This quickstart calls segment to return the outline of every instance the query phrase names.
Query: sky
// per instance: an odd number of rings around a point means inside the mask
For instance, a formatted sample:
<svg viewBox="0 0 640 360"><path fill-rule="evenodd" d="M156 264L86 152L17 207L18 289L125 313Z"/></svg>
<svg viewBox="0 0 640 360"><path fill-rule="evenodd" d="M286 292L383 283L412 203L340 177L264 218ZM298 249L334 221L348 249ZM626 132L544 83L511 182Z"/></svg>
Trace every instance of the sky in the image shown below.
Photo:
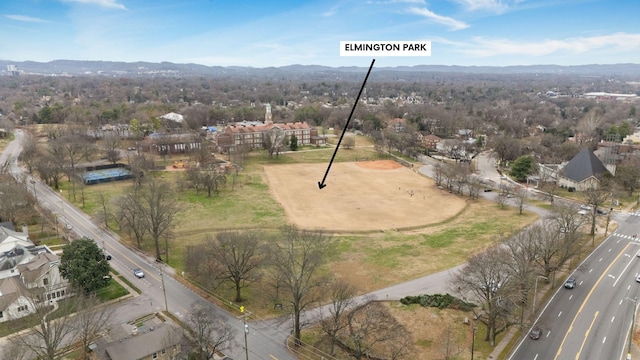
<svg viewBox="0 0 640 360"><path fill-rule="evenodd" d="M154 62L193 63L211 66L248 66L260 68L298 64L333 66L369 66L372 58L340 56L340 41L431 41L431 56L411 57L376 57L376 66L452 65L473 66L498 66L551 64L566 65L640 63L640 2L633 0L312 0L235 1L211 0L1 0L0 5L0 59L13 61L92 60L135 62L140 61Z"/></svg>

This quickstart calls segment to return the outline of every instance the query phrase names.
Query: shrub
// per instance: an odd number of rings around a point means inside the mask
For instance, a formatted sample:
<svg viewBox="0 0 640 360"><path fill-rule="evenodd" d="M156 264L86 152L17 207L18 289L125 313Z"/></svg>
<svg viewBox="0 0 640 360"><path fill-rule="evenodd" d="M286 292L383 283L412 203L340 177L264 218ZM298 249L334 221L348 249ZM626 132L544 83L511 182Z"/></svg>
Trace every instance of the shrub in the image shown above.
<svg viewBox="0 0 640 360"><path fill-rule="evenodd" d="M405 305L415 304L419 304L424 307L435 307L441 309L447 308L452 309L465 311L469 311L476 306L475 304L466 302L447 293L448 294L438 294L430 295L426 294L415 296L408 296L401 299L400 302Z"/></svg>

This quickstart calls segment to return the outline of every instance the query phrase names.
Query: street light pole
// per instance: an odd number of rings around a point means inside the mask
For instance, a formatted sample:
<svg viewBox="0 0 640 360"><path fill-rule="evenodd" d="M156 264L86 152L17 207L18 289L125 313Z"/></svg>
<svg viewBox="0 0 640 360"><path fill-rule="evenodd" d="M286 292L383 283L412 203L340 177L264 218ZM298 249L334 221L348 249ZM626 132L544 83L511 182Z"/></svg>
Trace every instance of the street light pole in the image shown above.
<svg viewBox="0 0 640 360"><path fill-rule="evenodd" d="M635 322L635 318L637 307L637 297L633 299L627 298L624 299L632 301L634 302L634 309L633 311L631 325L629 337L628 354L627 359L631 359L631 350L633 339L634 326Z"/></svg>
<svg viewBox="0 0 640 360"><path fill-rule="evenodd" d="M249 359L248 354L248 341L247 337L249 330L248 324L246 324L246 317L245 310L244 306L240 306L240 312L242 313L244 328L244 336L245 348L245 352L246 360L248 360Z"/></svg>
<svg viewBox="0 0 640 360"><path fill-rule="evenodd" d="M477 329L477 324L476 326L474 322L474 324L472 330L472 337L471 354L471 360L475 359L474 358L474 350L475 340L475 336Z"/></svg>
<svg viewBox="0 0 640 360"><path fill-rule="evenodd" d="M537 285L538 279L542 278L546 280L548 280L548 278L544 276L538 275L536 278L535 282L533 298L532 310L532 314L536 315L535 314L535 308L537 293Z"/></svg>

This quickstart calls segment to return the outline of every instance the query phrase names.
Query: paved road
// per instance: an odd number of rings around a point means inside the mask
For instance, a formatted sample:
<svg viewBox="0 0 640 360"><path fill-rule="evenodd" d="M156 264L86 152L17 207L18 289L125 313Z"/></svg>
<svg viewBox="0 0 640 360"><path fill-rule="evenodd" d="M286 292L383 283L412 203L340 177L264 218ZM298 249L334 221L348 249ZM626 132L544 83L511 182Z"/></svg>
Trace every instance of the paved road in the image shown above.
<svg viewBox="0 0 640 360"><path fill-rule="evenodd" d="M620 226L592 253L583 262L572 275L576 277L578 285L573 291L560 286L538 317L535 324L545 330L541 340L535 341L526 338L522 339L508 359L558 359L623 359L626 355L626 342L634 314L634 302L640 295L640 286L635 279L640 273L640 258L636 255L640 250L640 243L632 235L640 231L640 215L618 215L626 218L619 222Z"/></svg>
<svg viewBox="0 0 640 360"><path fill-rule="evenodd" d="M173 269L156 263L154 259L122 244L118 235L97 225L88 215L65 200L60 193L53 190L37 179L25 174L23 169L17 166L17 159L22 147L21 143L22 133L19 129L15 131L16 138L7 147L0 157L0 164L11 164L10 171L19 182L28 182L28 189L36 195L40 205L54 212L60 223L69 224L71 231L61 226L61 232L72 231L78 236L85 236L94 240L112 254L111 267L125 276L142 291L143 295L125 304L127 310L122 313L132 316L124 321L131 320L165 308L183 321L187 321L189 309L196 303L203 304L224 318L237 332L236 345L228 354L237 359L244 358L244 324L236 314L231 314L216 307L182 285L173 278ZM287 334L277 327L264 327L259 330L250 327L249 340L249 353L251 358L262 359L295 360L295 358L284 345ZM146 275L142 280L133 276L133 268L141 268Z"/></svg>

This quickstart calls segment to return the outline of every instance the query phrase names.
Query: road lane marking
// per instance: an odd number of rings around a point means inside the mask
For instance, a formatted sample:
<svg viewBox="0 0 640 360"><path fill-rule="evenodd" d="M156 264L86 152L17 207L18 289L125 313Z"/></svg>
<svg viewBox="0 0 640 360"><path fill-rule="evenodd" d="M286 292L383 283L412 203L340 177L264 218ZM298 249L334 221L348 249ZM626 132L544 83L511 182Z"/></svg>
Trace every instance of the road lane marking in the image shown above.
<svg viewBox="0 0 640 360"><path fill-rule="evenodd" d="M562 311L560 311L558 315L558 317L560 317L562 313Z"/></svg>
<svg viewBox="0 0 640 360"><path fill-rule="evenodd" d="M590 274L593 270L593 269L592 267L589 271Z"/></svg>
<svg viewBox="0 0 640 360"><path fill-rule="evenodd" d="M611 322L614 322L615 318L615 316L613 316L611 320Z"/></svg>
<svg viewBox="0 0 640 360"><path fill-rule="evenodd" d="M630 261L628 263L620 273L617 278L615 282L613 283L613 287L615 287L617 283L622 276L627 270L629 267L629 266L634 262ZM624 254L627 255L629 254Z"/></svg>
<svg viewBox="0 0 640 360"><path fill-rule="evenodd" d="M276 357L270 354L269 353L270 358L272 358L274 360L278 360Z"/></svg>
<svg viewBox="0 0 640 360"><path fill-rule="evenodd" d="M573 319L559 347L554 360L557 360L561 353L565 342L567 338L572 331L576 320L581 313L587 301L589 300L595 289L614 264L625 252L631 244L627 244L622 250L614 259L605 270L594 284L584 300L581 305ZM586 341L586 335L585 338Z"/></svg>
<svg viewBox="0 0 640 360"><path fill-rule="evenodd" d="M604 344L606 341L606 335L603 339L602 343Z"/></svg>
<svg viewBox="0 0 640 360"><path fill-rule="evenodd" d="M534 358L534 360L537 360L539 354L536 354Z"/></svg>
<svg viewBox="0 0 640 360"><path fill-rule="evenodd" d="M570 295L569 300L572 300L573 296L573 295L574 294Z"/></svg>
<svg viewBox="0 0 640 360"><path fill-rule="evenodd" d="M584 337L583 341L577 354L576 355L575 360L578 360L585 344L589 334L594 324L599 313L599 311L596 311L594 315L594 317L590 325L586 331Z"/></svg>

